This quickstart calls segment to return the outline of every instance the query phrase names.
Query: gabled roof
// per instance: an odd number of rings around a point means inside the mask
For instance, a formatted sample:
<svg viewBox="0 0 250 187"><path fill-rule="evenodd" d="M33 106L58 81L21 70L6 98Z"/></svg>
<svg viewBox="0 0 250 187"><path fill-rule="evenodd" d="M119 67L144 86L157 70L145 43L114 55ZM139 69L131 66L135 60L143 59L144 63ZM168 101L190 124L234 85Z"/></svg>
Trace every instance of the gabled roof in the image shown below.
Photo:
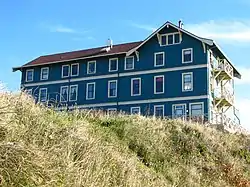
<svg viewBox="0 0 250 187"><path fill-rule="evenodd" d="M137 50L152 38L160 32L163 28L171 26L172 27L200 41L210 46L211 46L212 50L214 49L214 46L221 54L232 66L234 70L234 74L237 78L241 78L241 75L237 70L230 60L217 44L211 39L204 38L200 37L181 28L168 21L155 31L140 44L134 48L129 51L126 55L128 56L135 52Z"/></svg>
<svg viewBox="0 0 250 187"><path fill-rule="evenodd" d="M108 51L108 52L104 50L101 50L108 46L106 46L95 48L83 50L68 52L55 54L43 56L37 58L20 67L17 67L13 68L13 71L19 70L24 67L29 67L41 65L56 63L64 62L68 61L84 59L96 57L113 55L118 54L126 54L128 51L142 43L142 41L137 41L139 42L134 42L115 45Z"/></svg>

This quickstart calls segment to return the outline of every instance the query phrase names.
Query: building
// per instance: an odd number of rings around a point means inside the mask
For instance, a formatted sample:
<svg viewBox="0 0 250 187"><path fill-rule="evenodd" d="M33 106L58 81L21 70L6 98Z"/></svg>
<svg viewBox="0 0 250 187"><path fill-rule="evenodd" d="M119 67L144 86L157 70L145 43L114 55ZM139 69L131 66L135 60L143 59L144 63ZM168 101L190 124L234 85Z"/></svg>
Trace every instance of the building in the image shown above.
<svg viewBox="0 0 250 187"><path fill-rule="evenodd" d="M199 37L183 29L180 21L178 26L169 22L167 22L154 32L143 41L114 45L110 39L107 46L84 50L42 56L20 67L13 68L13 72L19 70L22 72L21 87L29 93L33 95L38 102L46 103L50 106L61 107L88 109L98 109L110 111L124 111L128 113L148 115L189 118L190 119L201 119L214 123L235 123L234 119L238 119L235 108L234 87L234 78L241 78L240 74L225 54L213 40Z"/></svg>

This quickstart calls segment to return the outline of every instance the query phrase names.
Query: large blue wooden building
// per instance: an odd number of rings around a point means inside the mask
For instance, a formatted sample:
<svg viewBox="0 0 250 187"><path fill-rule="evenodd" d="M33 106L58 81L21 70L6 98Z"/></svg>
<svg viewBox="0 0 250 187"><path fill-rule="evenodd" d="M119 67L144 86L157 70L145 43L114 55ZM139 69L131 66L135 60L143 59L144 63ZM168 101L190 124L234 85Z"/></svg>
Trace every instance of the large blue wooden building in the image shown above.
<svg viewBox="0 0 250 187"><path fill-rule="evenodd" d="M19 70L22 72L21 87L36 98L37 102L43 102L56 107L63 107L67 106L70 109L75 107L83 109L100 109L110 111L122 111L135 114L175 117L202 117L211 122L219 120L229 121L236 117L234 103L234 78L241 78L240 74L225 54L213 40L199 37L183 29L180 22L179 26L167 22L142 41L113 45L110 40L107 46L77 51L42 56L20 67L13 68L14 71Z"/></svg>

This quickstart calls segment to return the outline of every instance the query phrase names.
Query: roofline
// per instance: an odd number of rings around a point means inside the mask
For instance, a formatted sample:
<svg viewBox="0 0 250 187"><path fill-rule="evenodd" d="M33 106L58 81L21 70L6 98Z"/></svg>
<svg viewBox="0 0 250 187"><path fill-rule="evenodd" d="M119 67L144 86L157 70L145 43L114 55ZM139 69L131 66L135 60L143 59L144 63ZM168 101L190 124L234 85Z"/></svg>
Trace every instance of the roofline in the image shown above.
<svg viewBox="0 0 250 187"><path fill-rule="evenodd" d="M141 44L134 48L128 51L126 55L128 56L130 55L138 49L143 45L149 40L153 37L164 28L164 27L169 26L173 27L178 30L192 36L193 37L207 44L212 46L213 44L213 40L204 38L202 38L191 33L175 25L168 21L155 31L142 42Z"/></svg>
<svg viewBox="0 0 250 187"><path fill-rule="evenodd" d="M78 58L68 59L70 60L64 60L56 61L48 62L39 64L23 65L25 66L13 67L12 70L14 72L20 70L23 68L26 68L31 67L44 65L51 64L66 62L72 61L75 60L79 60L93 58L105 56L108 56L120 54L125 54L128 52L121 52L117 53L113 53L100 55L90 56Z"/></svg>

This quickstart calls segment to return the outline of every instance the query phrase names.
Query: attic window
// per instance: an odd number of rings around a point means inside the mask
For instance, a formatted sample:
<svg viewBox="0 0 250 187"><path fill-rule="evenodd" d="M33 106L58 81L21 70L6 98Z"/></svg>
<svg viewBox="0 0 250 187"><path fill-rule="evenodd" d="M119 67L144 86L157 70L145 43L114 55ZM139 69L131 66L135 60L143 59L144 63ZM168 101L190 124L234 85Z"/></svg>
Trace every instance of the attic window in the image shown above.
<svg viewBox="0 0 250 187"><path fill-rule="evenodd" d="M171 33L169 34L164 34L160 35L160 45L163 46L178 44L180 43L180 34L178 33Z"/></svg>

